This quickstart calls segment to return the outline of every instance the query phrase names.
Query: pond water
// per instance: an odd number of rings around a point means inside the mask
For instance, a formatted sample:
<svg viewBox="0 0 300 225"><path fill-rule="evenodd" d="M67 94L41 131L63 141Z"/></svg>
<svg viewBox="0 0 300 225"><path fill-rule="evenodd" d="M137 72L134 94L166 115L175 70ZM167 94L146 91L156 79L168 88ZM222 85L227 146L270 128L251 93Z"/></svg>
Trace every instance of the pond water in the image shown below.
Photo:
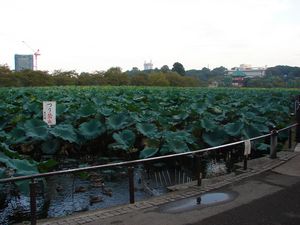
<svg viewBox="0 0 300 225"><path fill-rule="evenodd" d="M44 192L39 194L37 198L37 208L39 218L48 218L65 216L76 212L92 210L110 207L117 205L125 204L129 204L129 195L127 171L123 172L118 175L113 177L107 176L103 179L104 186L98 185L97 179L93 182L89 179L83 179L78 176L69 175L57 176L47 179L47 188ZM154 195L157 196L166 193L168 185L188 182L192 181L192 177L183 171L171 169L169 170L165 169L148 174L140 167L134 169L135 187L135 201L139 201L150 197ZM27 220L30 221L30 210L29 197L21 195L19 197L11 196L7 196L6 201L0 208L0 224L6 225ZM217 175L226 173L226 168L224 164L220 164L213 162L209 162L207 168L207 176L211 177ZM206 198L201 199L204 204Z"/></svg>

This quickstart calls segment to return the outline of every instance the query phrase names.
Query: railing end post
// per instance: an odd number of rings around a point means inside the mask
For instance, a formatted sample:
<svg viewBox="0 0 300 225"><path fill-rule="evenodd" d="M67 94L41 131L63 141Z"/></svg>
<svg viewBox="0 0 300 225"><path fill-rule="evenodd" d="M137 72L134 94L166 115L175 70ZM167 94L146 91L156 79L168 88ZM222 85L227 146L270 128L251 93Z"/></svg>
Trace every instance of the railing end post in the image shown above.
<svg viewBox="0 0 300 225"><path fill-rule="evenodd" d="M129 186L129 200L130 204L133 204L135 202L134 189L134 167L132 166L128 166L128 170Z"/></svg>
<svg viewBox="0 0 300 225"><path fill-rule="evenodd" d="M277 145L277 141L278 133L275 127L271 132L270 141L270 158L273 159L277 158L277 151L276 149Z"/></svg>
<svg viewBox="0 0 300 225"><path fill-rule="evenodd" d="M36 194L36 185L37 183L34 178L32 179L31 180L29 184L30 194L30 205L31 221L31 225L36 225L37 223L37 211Z"/></svg>

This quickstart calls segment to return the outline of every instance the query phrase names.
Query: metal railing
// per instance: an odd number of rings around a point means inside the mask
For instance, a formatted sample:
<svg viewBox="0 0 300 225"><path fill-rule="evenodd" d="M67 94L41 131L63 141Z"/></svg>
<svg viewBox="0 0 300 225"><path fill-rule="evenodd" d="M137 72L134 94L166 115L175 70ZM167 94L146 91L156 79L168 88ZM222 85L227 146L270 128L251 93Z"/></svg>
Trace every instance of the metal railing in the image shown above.
<svg viewBox="0 0 300 225"><path fill-rule="evenodd" d="M31 180L29 185L30 189L30 198L31 220L31 224L35 225L37 219L36 212L36 186L37 184L36 179L41 178L46 178L46 177L84 172L112 167L126 166L128 167L129 187L129 202L134 204L134 165L143 163L156 161L173 158L177 157L190 155L197 156L201 153L222 149L233 146L239 145L244 143L247 141L251 142L265 138L270 137L270 158L276 158L277 137L279 133L288 130L288 138L289 148L293 147L292 146L292 128L297 127L297 130L300 125L296 123L279 130L273 129L270 133L248 139L221 145L188 152L167 155L154 157L150 158L127 161L114 163L110 163L101 165L91 166L80 168L70 169L37 174L30 175L17 177L13 177L2 179L0 179L0 183L7 183L25 180ZM244 151L244 164L243 169L247 170L248 153ZM201 185L202 174L198 168L197 171L197 184Z"/></svg>

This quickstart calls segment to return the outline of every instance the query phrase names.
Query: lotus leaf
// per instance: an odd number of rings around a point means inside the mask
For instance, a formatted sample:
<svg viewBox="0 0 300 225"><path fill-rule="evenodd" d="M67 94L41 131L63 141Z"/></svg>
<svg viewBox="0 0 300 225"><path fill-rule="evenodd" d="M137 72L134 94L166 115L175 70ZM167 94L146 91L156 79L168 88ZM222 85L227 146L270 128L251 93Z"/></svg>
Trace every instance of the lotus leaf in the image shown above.
<svg viewBox="0 0 300 225"><path fill-rule="evenodd" d="M136 126L137 130L142 134L147 137L152 138L157 138L159 137L159 133L157 129L156 125L148 123L137 123Z"/></svg>
<svg viewBox="0 0 300 225"><path fill-rule="evenodd" d="M85 137L87 140L91 140L96 138L105 132L106 130L104 126L99 120L93 119L89 121L81 124L79 127L79 131L81 135Z"/></svg>
<svg viewBox="0 0 300 225"><path fill-rule="evenodd" d="M71 143L76 143L78 142L78 138L76 132L75 134L75 130L73 126L68 124L60 124L52 128L51 127L50 133L54 136L58 138L60 138Z"/></svg>
<svg viewBox="0 0 300 225"><path fill-rule="evenodd" d="M226 133L223 129L219 128L216 128L216 129L212 131L206 132L203 133L202 137L205 143L206 143L211 146L216 146L224 144L227 141L228 137Z"/></svg>
<svg viewBox="0 0 300 225"><path fill-rule="evenodd" d="M116 143L111 146L115 149L120 149L128 151L132 148L135 142L135 139L136 137L134 132L130 130L123 130L123 131L116 133L113 134L113 137L116 142Z"/></svg>
<svg viewBox="0 0 300 225"><path fill-rule="evenodd" d="M115 130L119 130L124 128L130 125L130 120L127 114L123 113L119 113L111 116L107 119L107 124L110 129Z"/></svg>
<svg viewBox="0 0 300 225"><path fill-rule="evenodd" d="M158 148L145 147L140 153L139 158L149 158L157 154L159 150Z"/></svg>
<svg viewBox="0 0 300 225"><path fill-rule="evenodd" d="M241 136L241 132L244 126L244 125L241 121L237 121L235 122L226 124L224 127L224 129L228 135L232 136L233 137L237 137Z"/></svg>

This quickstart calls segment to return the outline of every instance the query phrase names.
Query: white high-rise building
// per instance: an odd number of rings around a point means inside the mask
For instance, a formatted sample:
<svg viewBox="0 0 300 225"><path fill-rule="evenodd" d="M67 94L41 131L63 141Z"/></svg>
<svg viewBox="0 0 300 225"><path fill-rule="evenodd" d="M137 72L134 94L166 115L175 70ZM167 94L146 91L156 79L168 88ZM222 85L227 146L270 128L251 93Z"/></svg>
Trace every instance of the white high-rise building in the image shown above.
<svg viewBox="0 0 300 225"><path fill-rule="evenodd" d="M153 64L151 59L149 63L148 64L145 60L144 65L144 70L152 70L153 68Z"/></svg>

